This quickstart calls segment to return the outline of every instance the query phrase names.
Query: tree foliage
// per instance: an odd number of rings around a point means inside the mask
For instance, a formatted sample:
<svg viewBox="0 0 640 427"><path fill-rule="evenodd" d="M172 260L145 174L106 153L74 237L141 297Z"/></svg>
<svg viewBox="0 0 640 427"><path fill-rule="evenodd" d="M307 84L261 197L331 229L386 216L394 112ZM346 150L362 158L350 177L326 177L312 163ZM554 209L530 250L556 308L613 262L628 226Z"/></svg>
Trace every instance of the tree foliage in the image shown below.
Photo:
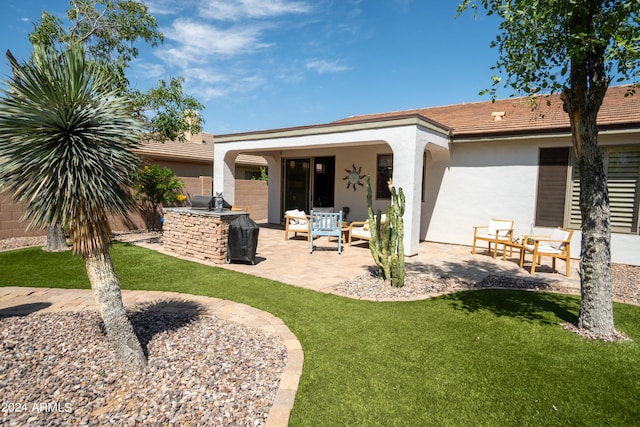
<svg viewBox="0 0 640 427"><path fill-rule="evenodd" d="M153 164L151 165L145 165L138 173L138 183L136 189L135 199L139 202L141 208L149 220L149 224L152 228L156 228L155 219L158 207L165 204L171 204L184 201L187 198L179 191L185 186L170 168L160 166Z"/></svg>
<svg viewBox="0 0 640 427"><path fill-rule="evenodd" d="M182 88L183 78L172 78L168 83L164 80L160 80L155 87L145 93L135 90L131 91L134 102L134 108L141 119L145 121L147 130L150 134L150 139L158 141L170 140L184 142L186 133L199 133L201 121L197 112L204 109L203 105L193 97L184 94Z"/></svg>
<svg viewBox="0 0 640 427"><path fill-rule="evenodd" d="M458 14L470 8L477 14L478 4L485 8L488 15L496 15L501 19L499 28L500 32L490 46L498 48L499 58L493 69L506 74L506 81L499 75L493 76L493 86L489 91L495 96L497 88L503 84L517 93L532 94L561 92L577 83L571 74L579 68L585 71L580 78L583 84L590 86L640 79L640 3L634 0L568 0L560 1L538 0L511 0L505 1L483 0L464 0L458 7Z"/></svg>
<svg viewBox="0 0 640 427"><path fill-rule="evenodd" d="M129 85L124 73L130 61L138 56L139 51L135 43L141 39L154 47L163 42L163 34L159 31L156 19L148 13L148 8L144 2L125 0L71 0L69 9L66 16L68 23L66 29L64 20L44 10L38 23L29 38L33 45L51 46L62 51L76 45L84 45L88 55L101 65L115 74L116 78L114 82L122 89Z"/></svg>
<svg viewBox="0 0 640 427"><path fill-rule="evenodd" d="M183 140L185 132L200 133L203 121L197 113L205 107L194 98L183 93L182 84L184 79L172 77L167 85L164 79L146 93L130 88L126 75L126 71L131 61L140 53L135 43L144 42L156 48L165 38L158 28L157 20L148 11L148 7L144 2L136 0L70 0L70 7L64 20L45 10L29 37L32 44L50 46L62 51L77 45L85 46L88 57L114 76L112 83L118 91L134 100L131 105L134 113L146 122L146 128L152 138L162 142L166 140Z"/></svg>
<svg viewBox="0 0 640 427"><path fill-rule="evenodd" d="M559 92L570 121L574 153L580 176L580 204L582 228L580 274L582 298L578 326L600 335L611 336L614 332L611 280L610 225L610 206L602 153L598 146L597 116L610 83L614 81L639 80L640 60L640 3L636 0L478 0L463 0L458 9L458 14L472 7L476 12L479 4L491 15L495 14L500 17L500 32L492 44L499 52L499 58L494 68L506 74L505 86L532 96L535 105L539 91L548 93ZM491 92L495 98L496 89L501 83L501 77L494 76ZM634 87L630 86L627 96L634 93Z"/></svg>

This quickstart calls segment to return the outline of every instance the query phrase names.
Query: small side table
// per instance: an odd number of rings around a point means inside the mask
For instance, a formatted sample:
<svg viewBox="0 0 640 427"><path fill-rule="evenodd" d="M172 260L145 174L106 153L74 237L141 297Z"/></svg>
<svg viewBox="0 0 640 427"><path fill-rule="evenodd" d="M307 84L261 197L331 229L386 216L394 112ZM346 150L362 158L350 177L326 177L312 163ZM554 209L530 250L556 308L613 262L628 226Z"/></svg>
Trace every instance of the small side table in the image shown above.
<svg viewBox="0 0 640 427"><path fill-rule="evenodd" d="M503 248L503 261L506 261L506 251L507 247L511 248L512 250L515 249L520 251L520 259L521 261L524 255L524 247L522 243L514 241L515 242L503 242L505 243L500 242L504 245Z"/></svg>
<svg viewBox="0 0 640 427"><path fill-rule="evenodd" d="M343 244L347 242L349 234L349 229L350 223L346 221L343 221L342 224L341 228L342 236L342 240ZM328 239L331 240L331 236L328 236Z"/></svg>

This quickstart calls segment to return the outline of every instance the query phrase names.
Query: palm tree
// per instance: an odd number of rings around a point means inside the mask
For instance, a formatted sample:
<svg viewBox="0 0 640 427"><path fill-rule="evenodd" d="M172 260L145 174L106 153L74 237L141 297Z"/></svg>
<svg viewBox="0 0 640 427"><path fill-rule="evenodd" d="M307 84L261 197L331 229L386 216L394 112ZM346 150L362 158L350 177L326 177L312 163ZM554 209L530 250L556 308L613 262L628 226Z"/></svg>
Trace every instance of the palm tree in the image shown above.
<svg viewBox="0 0 640 427"><path fill-rule="evenodd" d="M78 46L62 53L36 46L31 61L14 67L15 74L0 98L0 183L11 192L13 199L28 203L25 214L32 226L45 228L53 224L68 224L73 252L83 257L90 282L100 309L106 331L122 368L126 370L141 370L146 364L144 354L126 314L122 300L119 281L114 271L109 252L111 235L107 215L125 213L134 206L130 190L135 181L138 157L130 151L139 141L141 124L131 116L128 102L109 89L113 87L106 73L85 59L85 51Z"/></svg>

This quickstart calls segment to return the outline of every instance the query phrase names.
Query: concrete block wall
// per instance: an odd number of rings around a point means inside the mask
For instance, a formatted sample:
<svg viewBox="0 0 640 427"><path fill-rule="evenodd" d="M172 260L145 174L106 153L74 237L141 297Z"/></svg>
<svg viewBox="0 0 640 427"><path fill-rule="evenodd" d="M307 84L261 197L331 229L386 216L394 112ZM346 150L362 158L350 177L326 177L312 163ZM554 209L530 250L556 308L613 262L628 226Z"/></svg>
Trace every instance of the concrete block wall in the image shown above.
<svg viewBox="0 0 640 427"><path fill-rule="evenodd" d="M187 196L189 201L196 195L212 195L213 191L213 181L212 176L201 176L197 177L180 177L180 178L184 185L183 192Z"/></svg>
<svg viewBox="0 0 640 427"><path fill-rule="evenodd" d="M35 229L27 231L27 223L20 220L25 211L25 204L15 203L7 193L0 191L0 239L15 237L37 236L46 235L46 230ZM243 208L250 207L250 217L257 222L266 221L268 200L267 182L256 180L236 180L236 205ZM132 212L124 217L110 217L110 224L113 231L142 230L146 228L145 222L138 212ZM202 194L211 194L212 185L210 176L203 176L196 178L183 178L188 196Z"/></svg>
<svg viewBox="0 0 640 427"><path fill-rule="evenodd" d="M0 192L0 239L4 239L16 237L37 236L46 235L46 231L39 229L26 230L28 222L20 220L25 212L26 203L14 203L10 196L4 192Z"/></svg>
<svg viewBox="0 0 640 427"><path fill-rule="evenodd" d="M253 180L235 180L235 205L241 208L245 208L249 207L251 219L259 223L262 222L267 222L268 216L268 194L267 181Z"/></svg>

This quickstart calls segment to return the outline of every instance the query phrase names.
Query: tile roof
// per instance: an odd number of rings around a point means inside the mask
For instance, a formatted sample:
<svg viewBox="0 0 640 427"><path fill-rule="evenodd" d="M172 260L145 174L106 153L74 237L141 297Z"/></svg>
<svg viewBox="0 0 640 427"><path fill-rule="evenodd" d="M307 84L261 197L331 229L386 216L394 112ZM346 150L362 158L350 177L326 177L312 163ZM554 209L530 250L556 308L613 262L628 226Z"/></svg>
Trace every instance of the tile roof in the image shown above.
<svg viewBox="0 0 640 427"><path fill-rule="evenodd" d="M570 128L569 117L563 110L559 95L541 96L538 109L533 109L528 98L517 98L443 106L349 117L335 122L335 124L379 121L418 115L430 121L438 123L451 130L453 138L513 135L532 133L568 132ZM630 86L617 86L609 88L598 116L598 124L601 129L625 127L640 128L640 92L633 96L624 96ZM549 106L546 102L547 98L552 102Z"/></svg>
<svg viewBox="0 0 640 427"><path fill-rule="evenodd" d="M197 142L184 141L186 142L168 141L162 143L151 141L144 141L139 148L133 151L143 156L153 158L159 158L173 160L179 160L191 162L212 164L214 155L214 135L204 132L195 136ZM239 154L236 159L237 164L261 166L266 166L267 162L262 157L249 155Z"/></svg>
<svg viewBox="0 0 640 427"><path fill-rule="evenodd" d="M135 150L138 154L149 157L162 158L176 160L181 160L211 163L213 162L213 142L196 143L185 141L186 142L167 141L163 143L148 141L144 141L139 149Z"/></svg>

